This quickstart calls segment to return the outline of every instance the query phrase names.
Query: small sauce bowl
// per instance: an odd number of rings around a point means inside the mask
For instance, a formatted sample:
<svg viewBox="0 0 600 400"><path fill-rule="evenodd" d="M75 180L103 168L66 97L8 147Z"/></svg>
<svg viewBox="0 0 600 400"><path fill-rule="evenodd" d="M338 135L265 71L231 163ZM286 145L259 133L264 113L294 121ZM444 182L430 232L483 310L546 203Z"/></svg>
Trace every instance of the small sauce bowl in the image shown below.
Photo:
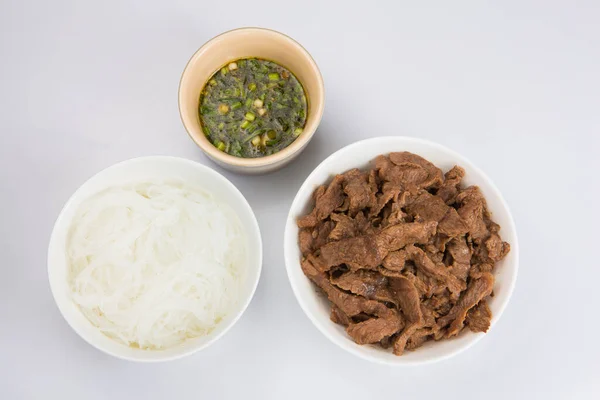
<svg viewBox="0 0 600 400"><path fill-rule="evenodd" d="M223 33L204 44L191 58L183 72L179 88L179 110L183 125L192 139L211 160L225 168L238 173L255 174L267 173L279 169L296 158L311 140L322 118L324 107L324 86L322 76L315 62L308 52L297 42L284 34L264 28L241 28ZM217 149L207 138L203 131L199 116L199 105L200 93L213 74L228 63L243 58L257 58L270 60L290 70L300 81L307 97L308 109L307 120L301 135L287 147L274 154L257 158L243 158L230 155Z"/></svg>

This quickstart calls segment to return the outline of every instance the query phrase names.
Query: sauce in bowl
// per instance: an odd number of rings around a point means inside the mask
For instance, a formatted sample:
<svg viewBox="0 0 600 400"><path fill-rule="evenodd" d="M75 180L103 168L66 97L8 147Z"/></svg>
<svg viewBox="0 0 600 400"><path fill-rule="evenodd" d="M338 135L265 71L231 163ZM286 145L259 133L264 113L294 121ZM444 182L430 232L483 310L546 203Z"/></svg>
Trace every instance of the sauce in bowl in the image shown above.
<svg viewBox="0 0 600 400"><path fill-rule="evenodd" d="M204 133L214 146L220 150L234 156L245 158L255 158L274 154L290 145L302 132L307 120L307 98L303 87L293 73L280 65L267 60L255 58L245 58L231 62L212 75L200 93L199 114L200 120Z"/></svg>

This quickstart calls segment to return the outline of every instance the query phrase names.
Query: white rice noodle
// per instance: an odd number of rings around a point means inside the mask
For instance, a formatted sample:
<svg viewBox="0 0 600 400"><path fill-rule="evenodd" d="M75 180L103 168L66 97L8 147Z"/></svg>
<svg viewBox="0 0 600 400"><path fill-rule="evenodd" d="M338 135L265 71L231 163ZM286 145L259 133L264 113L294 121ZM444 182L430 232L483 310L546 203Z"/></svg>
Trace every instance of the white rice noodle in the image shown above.
<svg viewBox="0 0 600 400"><path fill-rule="evenodd" d="M178 182L141 182L125 187L114 187L94 195L81 205L70 229L66 249L69 266L68 278L73 300L90 322L108 336L126 345L146 349L165 349L181 343L187 339L208 334L235 307L245 268L246 240L238 217L228 206L221 204L204 191Z"/></svg>

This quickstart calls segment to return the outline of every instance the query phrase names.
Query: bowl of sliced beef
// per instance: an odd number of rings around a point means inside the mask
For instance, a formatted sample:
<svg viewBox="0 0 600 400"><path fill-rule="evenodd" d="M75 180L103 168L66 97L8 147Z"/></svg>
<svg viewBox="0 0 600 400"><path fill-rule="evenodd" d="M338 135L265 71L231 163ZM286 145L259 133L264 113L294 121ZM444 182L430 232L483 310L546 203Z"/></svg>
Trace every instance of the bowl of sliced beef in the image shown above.
<svg viewBox="0 0 600 400"><path fill-rule="evenodd" d="M518 243L513 219L502 195L487 176L464 157L440 145L420 139L401 137L380 137L357 142L338 151L324 161L309 175L293 201L285 227L284 250L288 276L296 297L307 316L322 333L341 348L367 360L394 365L412 365L442 360L457 354L479 341L497 322L507 305L515 284L518 268Z"/></svg>

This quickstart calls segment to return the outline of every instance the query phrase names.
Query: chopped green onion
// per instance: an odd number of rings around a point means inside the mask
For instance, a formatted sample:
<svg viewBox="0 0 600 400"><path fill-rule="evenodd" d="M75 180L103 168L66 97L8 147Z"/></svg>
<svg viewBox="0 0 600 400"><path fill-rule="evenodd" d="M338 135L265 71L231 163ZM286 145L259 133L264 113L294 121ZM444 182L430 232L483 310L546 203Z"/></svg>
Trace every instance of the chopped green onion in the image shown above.
<svg viewBox="0 0 600 400"><path fill-rule="evenodd" d="M279 74L277 73L270 73L268 74L269 80L274 81L278 81L280 78Z"/></svg>
<svg viewBox="0 0 600 400"><path fill-rule="evenodd" d="M293 133L294 137L298 137L303 131L303 128L298 127L296 128L295 129Z"/></svg>
<svg viewBox="0 0 600 400"><path fill-rule="evenodd" d="M254 91L256 88L256 84L254 83L250 83L250 86L249 84L248 88L250 91Z"/></svg>
<svg viewBox="0 0 600 400"><path fill-rule="evenodd" d="M238 101L239 102L236 102L231 105L231 109L234 110L239 108L242 107L242 103Z"/></svg>
<svg viewBox="0 0 600 400"><path fill-rule="evenodd" d="M246 120L239 126L243 129L247 128L250 123L250 121Z"/></svg>
<svg viewBox="0 0 600 400"><path fill-rule="evenodd" d="M245 115L245 119L249 121L254 121L255 119L255 115L253 113L249 112L248 111Z"/></svg>
<svg viewBox="0 0 600 400"><path fill-rule="evenodd" d="M273 130L269 130L267 133L267 137L270 139L275 139L277 136L275 131Z"/></svg>
<svg viewBox="0 0 600 400"><path fill-rule="evenodd" d="M226 67L222 67L221 69L221 73L222 75L226 75L228 72L228 68Z"/></svg>
<svg viewBox="0 0 600 400"><path fill-rule="evenodd" d="M216 146L219 150L224 151L226 148L226 144L224 142L220 141L219 141Z"/></svg>

